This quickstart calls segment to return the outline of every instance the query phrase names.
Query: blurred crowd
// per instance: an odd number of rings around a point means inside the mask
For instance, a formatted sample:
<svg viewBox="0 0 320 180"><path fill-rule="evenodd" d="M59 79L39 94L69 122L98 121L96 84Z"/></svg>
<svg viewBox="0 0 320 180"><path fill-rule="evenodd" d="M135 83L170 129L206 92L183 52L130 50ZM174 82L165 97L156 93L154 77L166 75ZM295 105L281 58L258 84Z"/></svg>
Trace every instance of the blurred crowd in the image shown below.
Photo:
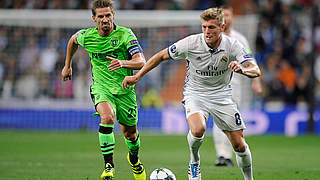
<svg viewBox="0 0 320 180"><path fill-rule="evenodd" d="M219 6L229 1L226 0L169 0L114 0L114 4L116 9L126 10L156 10L154 9L161 10L196 10L205 9L208 7ZM91 0L0 0L0 8L9 9L89 9Z"/></svg>
<svg viewBox="0 0 320 180"><path fill-rule="evenodd" d="M264 96L266 101L273 100L283 100L288 104L295 104L302 101L310 101L310 98L314 98L310 94L313 83L311 73L313 61L317 55L315 51L319 51L320 49L313 49L313 44L319 47L319 41L313 41L316 33L320 33L316 27L320 27L319 14L319 1L303 0L286 1L270 0L265 3L259 4L259 7L264 7L259 11L260 19L258 26L258 32L256 36L255 50L256 59L263 71L263 78L266 90ZM318 89L320 77L318 75L316 84Z"/></svg>
<svg viewBox="0 0 320 180"><path fill-rule="evenodd" d="M29 100L45 98L74 98L87 99L89 96L88 91L84 92L81 88L88 89L90 75L88 71L89 63L89 58L86 52L82 48L75 56L75 62L73 66L75 78L73 82L62 83L60 79L60 73L64 63L65 50L67 41L70 36L66 35L74 32L63 31L60 29L8 27L0 27L0 75L1 99L10 99L15 98Z"/></svg>
<svg viewBox="0 0 320 180"><path fill-rule="evenodd" d="M320 68L320 31L319 0L266 0L258 1L243 0L236 1L246 5L238 9L234 7L238 14L254 13L260 17L255 37L254 51L256 59L263 73L264 92L261 98L263 102L274 101L281 101L291 105L300 102L307 102L314 97L320 103L320 71L316 71ZM66 83L60 81L60 72L64 63L64 59L67 41L70 36L76 29L24 27L9 27L0 25L0 99L9 99L13 98L34 100L42 98L89 100L89 87L91 83L91 75L89 58L86 52L80 48L73 61L74 80ZM157 0L153 1L141 0L121 0L115 1L117 9L133 9L198 10L227 3L237 7L235 1L185 0ZM133 29L146 52L146 57L150 57L152 54L191 32L195 33L200 31L199 27L194 28L182 27L177 31L171 31L167 28L159 28L152 30L147 36L141 34L147 30L143 29ZM1 0L0 9L88 9L90 5L90 0ZM147 106L161 106L162 104L159 100L159 88L163 84L146 80L140 84L138 98ZM166 81L167 76L162 76L166 71L160 71L161 82ZM169 33L175 33L176 39L170 39ZM310 89L314 88L315 97L311 96ZM163 64L162 69L166 69L167 64ZM152 44L148 38L153 37Z"/></svg>

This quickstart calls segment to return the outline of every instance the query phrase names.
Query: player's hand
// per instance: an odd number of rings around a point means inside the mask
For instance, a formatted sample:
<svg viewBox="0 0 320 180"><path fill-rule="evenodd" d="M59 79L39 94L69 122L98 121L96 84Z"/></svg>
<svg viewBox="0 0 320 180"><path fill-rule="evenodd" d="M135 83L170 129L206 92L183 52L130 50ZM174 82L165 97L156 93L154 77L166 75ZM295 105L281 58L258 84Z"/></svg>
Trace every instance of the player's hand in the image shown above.
<svg viewBox="0 0 320 180"><path fill-rule="evenodd" d="M64 66L64 68L62 70L61 75L61 79L64 81L71 80L72 78L72 68L70 67Z"/></svg>
<svg viewBox="0 0 320 180"><path fill-rule="evenodd" d="M111 60L111 62L109 66L107 68L111 71L113 71L119 69L123 67L123 65L122 61L121 61L117 59L112 57L106 56L107 59Z"/></svg>
<svg viewBox="0 0 320 180"><path fill-rule="evenodd" d="M136 76L126 76L123 81L122 84L123 90L127 89L125 88L129 89L132 85L136 84L139 80Z"/></svg>
<svg viewBox="0 0 320 180"><path fill-rule="evenodd" d="M243 70L241 66L238 62L234 61L232 61L231 63L230 61L229 67L233 72L234 70L234 72L242 74L243 72Z"/></svg>

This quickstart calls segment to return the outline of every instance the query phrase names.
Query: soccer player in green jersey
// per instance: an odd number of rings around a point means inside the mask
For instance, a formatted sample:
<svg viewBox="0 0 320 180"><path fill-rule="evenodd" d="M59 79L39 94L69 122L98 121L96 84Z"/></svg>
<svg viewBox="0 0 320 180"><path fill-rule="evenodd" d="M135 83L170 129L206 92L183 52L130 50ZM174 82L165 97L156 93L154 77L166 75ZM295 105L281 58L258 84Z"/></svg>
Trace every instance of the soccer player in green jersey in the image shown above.
<svg viewBox="0 0 320 180"><path fill-rule="evenodd" d="M122 88L122 82L125 76L133 75L133 70L142 68L146 61L145 60L142 49L136 37L129 28L122 27L114 24L114 20L115 14L111 0L94 0L92 8L92 19L98 25L94 28L82 29L73 35L68 42L67 51L65 61L65 65L61 73L63 81L71 80L72 76L72 70L71 66L72 58L80 44L87 51L91 59L93 83L90 90L91 96L96 109L101 118L99 130L99 139L101 150L105 163L105 168L100 179L114 179L115 173L113 159L113 153L115 144L115 140L113 130L115 119L116 118L121 127L124 138L129 150L127 159L133 171L134 178L138 180L146 180L146 175L144 167L138 158L138 153L140 146L139 134L137 130L137 108L135 91L133 87L124 91Z"/></svg>

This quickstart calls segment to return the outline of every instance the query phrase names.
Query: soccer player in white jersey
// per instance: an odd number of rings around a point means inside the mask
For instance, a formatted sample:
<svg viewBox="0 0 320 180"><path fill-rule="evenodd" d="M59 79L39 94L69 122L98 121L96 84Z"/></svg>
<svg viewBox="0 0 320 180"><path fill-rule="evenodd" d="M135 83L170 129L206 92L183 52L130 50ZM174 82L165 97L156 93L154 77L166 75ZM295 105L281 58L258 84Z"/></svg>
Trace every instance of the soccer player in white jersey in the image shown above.
<svg viewBox="0 0 320 180"><path fill-rule="evenodd" d="M235 72L251 78L259 77L261 73L259 68L254 62L252 57L247 53L242 45L236 40L230 38L222 33L225 26L223 16L223 12L221 8L211 8L204 11L201 15L202 33L189 36L160 51L151 58L136 75L125 77L122 84L123 88L129 88L136 83L149 71L160 64L163 60L174 59L172 60L186 59L188 64L184 90L183 94L184 96L183 100L188 124L190 129L188 133L187 138L190 150L190 160L188 168L188 174L189 180L201 180L200 165L200 158L199 149L204 139L204 135L206 128L206 121L211 113L217 126L225 132L231 143L236 154L237 162L243 174L245 180L252 180L253 178L251 153L249 147L245 141L243 133L243 129L245 129L245 125L235 103L232 99L230 80Z"/></svg>
<svg viewBox="0 0 320 180"><path fill-rule="evenodd" d="M213 131L213 137L216 153L217 159L215 163L216 166L234 166L232 159L233 150L231 145L225 133L214 124ZM240 33L232 28L232 24L233 16L232 7L228 6L223 6L222 9L223 9L225 24L224 33L230 37L238 40L243 46L248 54L251 55L251 50L248 42L246 38ZM243 87L241 87L246 77L239 74L235 73L231 79L232 91L232 98L240 108ZM252 83L252 87L253 91L257 94L262 94L262 86L260 77L258 77L253 79Z"/></svg>

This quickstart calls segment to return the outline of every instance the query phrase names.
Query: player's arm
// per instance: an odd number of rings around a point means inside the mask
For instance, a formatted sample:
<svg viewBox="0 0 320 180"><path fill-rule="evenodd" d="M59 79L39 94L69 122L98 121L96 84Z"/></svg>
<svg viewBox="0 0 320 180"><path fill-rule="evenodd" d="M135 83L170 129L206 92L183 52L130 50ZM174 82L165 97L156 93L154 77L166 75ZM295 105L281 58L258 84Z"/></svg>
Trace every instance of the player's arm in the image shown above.
<svg viewBox="0 0 320 180"><path fill-rule="evenodd" d="M61 73L61 77L63 81L71 80L72 76L72 66L71 68L72 62L72 58L76 51L77 51L78 47L77 36L78 32L71 36L71 37L68 42L66 55L65 60L65 64L63 68Z"/></svg>
<svg viewBox="0 0 320 180"><path fill-rule="evenodd" d="M232 61L229 65L229 68L233 71L237 73L243 74L244 75L250 78L255 78L260 76L261 74L261 72L259 68L256 64L251 61L246 61L241 64L241 65L237 62L236 61Z"/></svg>
<svg viewBox="0 0 320 180"><path fill-rule="evenodd" d="M108 67L108 69L112 71L122 68L126 68L131 69L138 70L142 68L146 62L145 58L143 54L144 53L137 53L133 55L131 60L119 60L115 58L108 56L105 57L110 60L112 61Z"/></svg>
<svg viewBox="0 0 320 180"><path fill-rule="evenodd" d="M248 53L240 42L236 40L232 46L231 53L236 59L236 61L231 61L229 65L229 68L233 71L244 75L250 78L255 78L260 76L261 74L261 72L257 64L255 63L254 63L253 59L249 53L248 55Z"/></svg>
<svg viewBox="0 0 320 180"><path fill-rule="evenodd" d="M126 76L123 81L122 85L124 90L127 88L129 89L132 85L136 84L144 75L155 67L159 65L162 61L170 59L168 52L168 50L167 48L162 50L150 58L147 62L137 74L133 76Z"/></svg>

